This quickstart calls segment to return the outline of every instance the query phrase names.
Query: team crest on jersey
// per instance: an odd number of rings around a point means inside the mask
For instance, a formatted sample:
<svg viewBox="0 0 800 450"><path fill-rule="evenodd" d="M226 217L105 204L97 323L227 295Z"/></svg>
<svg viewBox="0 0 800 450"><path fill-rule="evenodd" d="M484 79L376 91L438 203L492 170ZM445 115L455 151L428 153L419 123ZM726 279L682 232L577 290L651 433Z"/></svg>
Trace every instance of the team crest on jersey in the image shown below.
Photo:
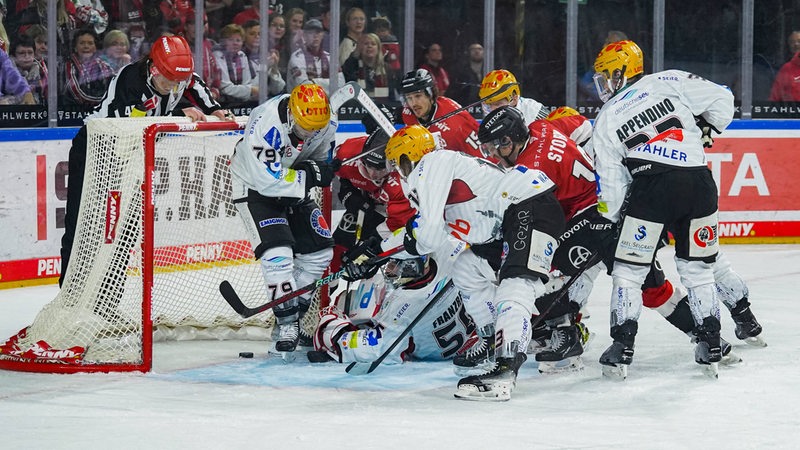
<svg viewBox="0 0 800 450"><path fill-rule="evenodd" d="M328 224L326 220L322 214L319 208L315 208L312 212L310 218L310 223L315 232L321 236L325 238L330 238L332 235Z"/></svg>

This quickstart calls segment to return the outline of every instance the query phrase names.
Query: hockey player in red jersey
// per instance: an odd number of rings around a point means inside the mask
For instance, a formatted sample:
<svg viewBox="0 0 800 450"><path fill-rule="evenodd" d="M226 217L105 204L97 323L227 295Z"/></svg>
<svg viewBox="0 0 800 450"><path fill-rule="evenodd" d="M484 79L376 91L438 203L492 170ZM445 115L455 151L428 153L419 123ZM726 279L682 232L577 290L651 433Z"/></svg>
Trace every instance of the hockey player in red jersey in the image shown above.
<svg viewBox="0 0 800 450"><path fill-rule="evenodd" d="M402 191L398 175L388 170L385 155L385 147L389 137L380 129L376 129L368 136L349 138L336 148L336 159L346 161L368 151L366 155L342 165L336 173L340 181L338 197L344 206L345 211L333 236L335 244L332 268L334 272L339 270L341 257L346 250L354 246L358 241L362 241L374 236L382 239L388 236L390 232L402 227L415 213Z"/></svg>
<svg viewBox="0 0 800 450"><path fill-rule="evenodd" d="M482 158L477 141L478 122L465 110L444 120L436 120L462 107L454 100L439 95L432 76L426 69L419 69L406 73L401 84L400 91L403 96L405 105L401 113L403 124L408 125L419 124L427 128L437 139L440 148L460 151L470 155Z"/></svg>

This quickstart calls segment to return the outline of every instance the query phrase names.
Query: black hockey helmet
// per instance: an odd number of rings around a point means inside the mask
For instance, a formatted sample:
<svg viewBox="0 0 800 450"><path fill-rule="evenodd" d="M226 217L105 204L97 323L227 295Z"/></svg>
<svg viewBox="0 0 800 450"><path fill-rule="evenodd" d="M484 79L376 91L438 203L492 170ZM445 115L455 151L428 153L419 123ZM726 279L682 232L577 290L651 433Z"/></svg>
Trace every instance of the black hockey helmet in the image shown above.
<svg viewBox="0 0 800 450"><path fill-rule="evenodd" d="M524 116L519 110L511 106L503 106L489 113L483 120L478 131L478 140L482 143L492 143L501 144L504 138L508 137L510 141L515 143L524 142L528 139L529 133Z"/></svg>
<svg viewBox="0 0 800 450"><path fill-rule="evenodd" d="M362 151L366 151L371 149L375 149L364 156L363 161L366 166L375 169L386 169L386 160L385 151L389 138L382 129L377 129L371 133L365 142Z"/></svg>
<svg viewBox="0 0 800 450"><path fill-rule="evenodd" d="M434 97L434 89L435 85L434 80L430 72L425 69L417 69L406 73L401 83L400 92L403 95L415 92L422 91L426 92L430 97Z"/></svg>

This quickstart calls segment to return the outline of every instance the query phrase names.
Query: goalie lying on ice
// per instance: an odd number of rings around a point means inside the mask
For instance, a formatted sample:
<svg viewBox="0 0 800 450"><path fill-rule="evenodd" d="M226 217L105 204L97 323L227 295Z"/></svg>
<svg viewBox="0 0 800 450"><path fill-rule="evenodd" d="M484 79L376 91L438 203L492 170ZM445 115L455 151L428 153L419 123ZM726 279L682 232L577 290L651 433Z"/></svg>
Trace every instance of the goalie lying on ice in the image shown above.
<svg viewBox="0 0 800 450"><path fill-rule="evenodd" d="M325 352L336 361L345 363L356 362L368 363L377 359L403 332L430 300L444 288L450 277L451 258L446 253L441 258L434 253L428 256L422 256L409 259L391 259L374 277L349 284L347 291L336 298L330 307L321 312L321 319L314 337L315 350ZM409 360L447 360L466 350L477 341L474 324L464 309L460 293L455 289L450 294L442 297L412 330L405 342L401 342L383 362L391 364Z"/></svg>

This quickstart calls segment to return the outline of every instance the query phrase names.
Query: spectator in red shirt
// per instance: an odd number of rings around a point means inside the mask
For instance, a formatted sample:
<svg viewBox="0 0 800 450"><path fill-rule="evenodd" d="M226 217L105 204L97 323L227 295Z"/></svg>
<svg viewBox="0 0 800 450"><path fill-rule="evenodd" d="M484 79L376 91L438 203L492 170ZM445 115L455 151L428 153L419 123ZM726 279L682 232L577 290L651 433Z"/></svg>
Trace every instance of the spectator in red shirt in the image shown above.
<svg viewBox="0 0 800 450"><path fill-rule="evenodd" d="M450 80L449 75L445 68L441 65L443 57L441 44L433 43L427 48L425 50L424 54L425 62L420 65L420 68L426 70L433 76L440 95L446 95L450 84Z"/></svg>

